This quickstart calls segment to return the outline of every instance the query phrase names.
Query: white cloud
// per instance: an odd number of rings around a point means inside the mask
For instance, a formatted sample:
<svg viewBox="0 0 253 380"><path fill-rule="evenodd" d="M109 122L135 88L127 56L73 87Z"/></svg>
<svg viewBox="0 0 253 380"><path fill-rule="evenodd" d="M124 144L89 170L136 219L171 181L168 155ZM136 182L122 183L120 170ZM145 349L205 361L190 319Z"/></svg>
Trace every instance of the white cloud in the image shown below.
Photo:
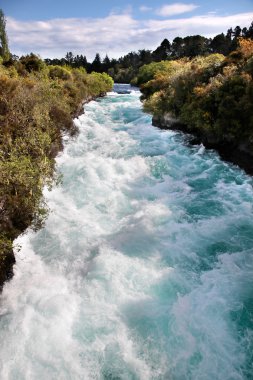
<svg viewBox="0 0 253 380"><path fill-rule="evenodd" d="M177 35L183 37L187 35L200 34L209 37L225 31L229 28L239 25L242 27L250 25L253 18L253 12L250 12L221 17L215 14L209 14L185 18L159 20L155 19L135 20L131 14L111 14L104 18L86 19L82 18L78 19L74 18L70 19L56 19L45 21L19 21L12 18L7 18L7 29L11 51L18 55L26 54L32 52L39 54L44 58L61 57L65 56L67 51L71 51L75 54L85 54L89 60L93 59L97 51L104 57L106 53L111 57L118 57L131 51L145 48L150 49L156 48L164 38L168 38L171 42Z"/></svg>
<svg viewBox="0 0 253 380"><path fill-rule="evenodd" d="M148 12L152 10L154 8L146 6L142 5L144 6L140 6L139 10L142 12Z"/></svg>
<svg viewBox="0 0 253 380"><path fill-rule="evenodd" d="M156 14L160 16L165 17L176 15L192 11L198 7L197 5L193 4L175 3L173 3L175 4L165 5L160 8L159 8L156 10Z"/></svg>

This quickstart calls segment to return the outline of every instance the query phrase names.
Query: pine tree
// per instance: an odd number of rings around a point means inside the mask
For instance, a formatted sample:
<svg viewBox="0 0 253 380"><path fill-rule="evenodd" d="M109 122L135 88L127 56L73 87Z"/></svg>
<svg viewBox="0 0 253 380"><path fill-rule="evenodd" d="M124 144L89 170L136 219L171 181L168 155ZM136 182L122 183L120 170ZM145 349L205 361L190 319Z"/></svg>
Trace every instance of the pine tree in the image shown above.
<svg viewBox="0 0 253 380"><path fill-rule="evenodd" d="M253 39L253 21L248 29L246 36L248 38L249 38Z"/></svg>
<svg viewBox="0 0 253 380"><path fill-rule="evenodd" d="M110 67L111 63L111 62L107 54L106 54L105 58L104 58L102 63L103 67L103 69L106 73Z"/></svg>
<svg viewBox="0 0 253 380"><path fill-rule="evenodd" d="M91 65L92 71L99 72L101 72L102 65L101 63L101 59L99 53L96 53L94 60Z"/></svg>
<svg viewBox="0 0 253 380"><path fill-rule="evenodd" d="M74 62L74 56L72 52L67 52L65 57L65 61L66 60L68 65L72 66L72 65Z"/></svg>

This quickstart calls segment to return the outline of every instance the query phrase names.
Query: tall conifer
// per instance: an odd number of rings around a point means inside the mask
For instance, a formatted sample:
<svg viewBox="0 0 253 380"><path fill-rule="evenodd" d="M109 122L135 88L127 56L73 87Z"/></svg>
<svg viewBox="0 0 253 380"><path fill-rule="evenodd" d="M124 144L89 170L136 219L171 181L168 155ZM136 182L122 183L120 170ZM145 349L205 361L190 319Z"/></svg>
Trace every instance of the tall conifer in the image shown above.
<svg viewBox="0 0 253 380"><path fill-rule="evenodd" d="M8 44L8 40L6 32L6 21L5 16L1 8L0 10L0 56L2 56L4 60L8 60L10 58L10 54Z"/></svg>

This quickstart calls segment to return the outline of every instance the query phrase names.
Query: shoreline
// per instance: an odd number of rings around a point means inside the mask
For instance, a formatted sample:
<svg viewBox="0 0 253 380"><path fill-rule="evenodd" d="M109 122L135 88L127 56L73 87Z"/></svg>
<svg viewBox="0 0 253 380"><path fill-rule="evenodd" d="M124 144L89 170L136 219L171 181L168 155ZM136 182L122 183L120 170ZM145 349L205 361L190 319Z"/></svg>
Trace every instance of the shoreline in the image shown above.
<svg viewBox="0 0 253 380"><path fill-rule="evenodd" d="M191 135L192 136L189 140L189 144L194 145L202 143L206 149L213 149L217 151L220 156L222 160L232 163L238 166L243 170L249 175L253 176L253 154L250 149L247 143L237 145L234 143L227 141L220 141L216 136L212 135L208 135L201 133L198 129L191 128L184 124L179 121L178 119L172 118L168 115L156 116L152 116L152 125L161 129L166 129L177 130Z"/></svg>
<svg viewBox="0 0 253 380"><path fill-rule="evenodd" d="M1 254L0 267L0 295L4 285L7 281L11 280L14 274L13 268L16 261L14 252L13 245L14 240L23 234L30 226L29 224L17 235L14 234L13 238L9 240L9 244L4 244L2 248L3 254ZM78 132L78 128L74 125L74 119L80 117L84 112L83 106L90 102L106 95L106 93L102 93L97 96L89 96L81 101L77 107L75 112L71 115L72 119L72 127L69 131L70 137L74 137ZM60 141L57 141L57 144L53 143L50 148L50 155L54 160L58 154L63 151L64 147L62 137L62 135ZM5 219L6 229L12 230L13 228L10 220L6 214ZM0 213L4 214L4 209L3 204L0 203Z"/></svg>

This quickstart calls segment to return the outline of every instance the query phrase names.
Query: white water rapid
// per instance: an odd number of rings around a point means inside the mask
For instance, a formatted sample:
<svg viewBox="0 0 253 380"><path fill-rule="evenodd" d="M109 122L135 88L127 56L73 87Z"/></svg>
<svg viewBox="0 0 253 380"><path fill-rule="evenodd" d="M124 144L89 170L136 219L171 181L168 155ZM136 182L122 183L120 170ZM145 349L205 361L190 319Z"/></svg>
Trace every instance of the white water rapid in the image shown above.
<svg viewBox="0 0 253 380"><path fill-rule="evenodd" d="M85 114L75 121L81 131L77 138L65 142L65 150L57 157L57 168L63 175L63 183L45 195L51 211L45 226L37 233L29 231L16 241L23 247L16 255L15 277L5 285L0 300L0 380L234 380L253 379L252 357L253 283L253 256L252 179L232 165L221 161L215 152L207 151L201 146L188 146L187 137L178 132L159 130L151 125L151 117L143 113L137 90L127 94L109 93L106 97L85 106Z"/></svg>

